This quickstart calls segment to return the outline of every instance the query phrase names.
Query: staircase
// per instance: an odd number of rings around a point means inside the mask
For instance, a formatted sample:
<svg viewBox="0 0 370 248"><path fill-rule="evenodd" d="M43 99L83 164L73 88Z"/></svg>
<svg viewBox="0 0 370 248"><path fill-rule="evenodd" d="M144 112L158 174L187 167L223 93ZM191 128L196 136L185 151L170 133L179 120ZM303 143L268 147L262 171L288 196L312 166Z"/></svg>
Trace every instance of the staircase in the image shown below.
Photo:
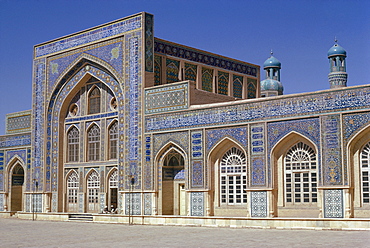
<svg viewBox="0 0 370 248"><path fill-rule="evenodd" d="M85 214L69 214L68 219L68 220L73 221L93 221L93 217L92 214L87 214L83 213Z"/></svg>

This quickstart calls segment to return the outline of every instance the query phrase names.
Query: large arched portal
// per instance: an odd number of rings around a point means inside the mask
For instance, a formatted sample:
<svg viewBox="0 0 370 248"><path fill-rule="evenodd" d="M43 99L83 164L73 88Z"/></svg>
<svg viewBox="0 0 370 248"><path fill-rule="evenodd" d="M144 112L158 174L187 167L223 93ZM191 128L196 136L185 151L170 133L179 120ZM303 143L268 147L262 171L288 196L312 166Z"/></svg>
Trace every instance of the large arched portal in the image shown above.
<svg viewBox="0 0 370 248"><path fill-rule="evenodd" d="M22 209L22 198L23 192L24 174L24 170L22 166L18 163L16 163L12 171L11 178L11 211L21 211Z"/></svg>

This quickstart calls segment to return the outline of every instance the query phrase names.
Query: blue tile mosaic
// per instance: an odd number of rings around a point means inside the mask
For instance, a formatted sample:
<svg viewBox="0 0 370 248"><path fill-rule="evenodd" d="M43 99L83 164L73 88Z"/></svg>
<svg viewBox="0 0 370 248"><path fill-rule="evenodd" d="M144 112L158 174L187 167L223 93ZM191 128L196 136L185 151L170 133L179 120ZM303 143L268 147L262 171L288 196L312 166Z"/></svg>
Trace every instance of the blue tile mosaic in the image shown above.
<svg viewBox="0 0 370 248"><path fill-rule="evenodd" d="M141 28L142 16L140 15L128 19L120 20L117 22L100 27L62 39L57 40L44 45L36 46L35 51L35 57L37 58L43 56L48 55L87 44L110 37L114 37L121 34L137 29Z"/></svg>

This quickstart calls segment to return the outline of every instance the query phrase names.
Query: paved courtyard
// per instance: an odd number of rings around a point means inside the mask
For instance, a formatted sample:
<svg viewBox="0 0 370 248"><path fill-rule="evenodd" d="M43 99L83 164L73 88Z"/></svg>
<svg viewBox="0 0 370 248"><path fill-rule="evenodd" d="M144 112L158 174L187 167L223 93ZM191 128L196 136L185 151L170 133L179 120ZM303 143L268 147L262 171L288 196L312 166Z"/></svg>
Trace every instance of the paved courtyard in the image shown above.
<svg viewBox="0 0 370 248"><path fill-rule="evenodd" d="M5 247L9 248L14 247L301 247L370 247L370 231L328 231L304 230L250 229L216 228L194 227L125 225L121 224L107 224L76 222L62 222L40 221L23 220L15 218L0 218L0 247Z"/></svg>

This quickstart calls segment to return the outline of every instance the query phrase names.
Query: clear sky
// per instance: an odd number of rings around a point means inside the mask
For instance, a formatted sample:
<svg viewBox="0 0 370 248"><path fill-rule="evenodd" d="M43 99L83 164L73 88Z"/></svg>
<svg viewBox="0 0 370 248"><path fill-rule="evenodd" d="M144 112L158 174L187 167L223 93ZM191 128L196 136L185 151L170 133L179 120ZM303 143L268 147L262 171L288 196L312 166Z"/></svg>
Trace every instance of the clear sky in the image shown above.
<svg viewBox="0 0 370 248"><path fill-rule="evenodd" d="M329 70L327 52L334 43L335 36L339 43L347 52L348 86L370 84L370 1L366 0L161 0L24 0L0 0L0 135L5 134L5 114L31 109L32 95L32 58L34 45L76 32L143 11L154 14L155 36L160 38L262 66L264 61L270 56L270 50L273 49L274 56L282 62L281 81L284 86L284 94L300 93L328 89L329 85L327 77ZM261 73L261 81L265 73Z"/></svg>

